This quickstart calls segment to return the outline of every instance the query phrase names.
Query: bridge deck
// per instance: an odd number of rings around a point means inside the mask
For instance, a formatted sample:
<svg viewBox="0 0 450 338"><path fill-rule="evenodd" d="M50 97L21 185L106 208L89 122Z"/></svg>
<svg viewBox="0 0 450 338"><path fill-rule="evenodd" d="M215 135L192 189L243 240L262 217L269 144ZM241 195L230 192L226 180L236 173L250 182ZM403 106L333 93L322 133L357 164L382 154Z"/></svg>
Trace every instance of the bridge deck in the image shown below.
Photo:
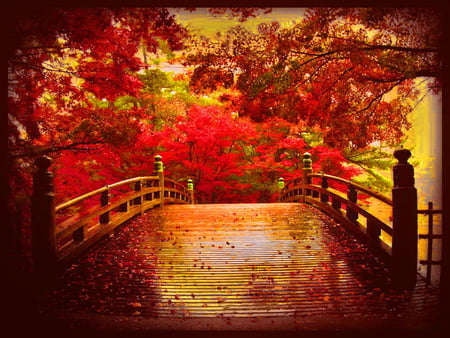
<svg viewBox="0 0 450 338"><path fill-rule="evenodd" d="M172 205L154 210L134 220L87 253L63 273L55 290L50 292L41 309L43 323L57 321L69 326L103 329L143 329L154 330L169 329L180 330L195 329L304 330L317 329L321 330L383 328L427 328L433 325L437 314L437 290L428 288L421 279L413 292L395 292L389 288L387 270L365 247L343 231L335 222L307 204L269 204L187 205Z"/></svg>

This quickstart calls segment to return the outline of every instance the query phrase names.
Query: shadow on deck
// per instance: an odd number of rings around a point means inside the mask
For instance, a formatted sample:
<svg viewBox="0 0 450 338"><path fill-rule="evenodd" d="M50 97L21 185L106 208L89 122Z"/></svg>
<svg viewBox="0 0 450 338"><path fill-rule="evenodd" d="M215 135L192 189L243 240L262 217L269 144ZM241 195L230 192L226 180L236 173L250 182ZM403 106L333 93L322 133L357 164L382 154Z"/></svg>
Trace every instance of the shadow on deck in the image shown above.
<svg viewBox="0 0 450 338"><path fill-rule="evenodd" d="M49 293L40 305L40 322L42 326L79 329L143 331L152 330L325 330L372 330L395 329L420 330L433 328L438 318L438 290L427 287L420 277L413 292L396 292L390 288L386 267L360 243L342 230L338 224L309 205L275 203L271 204L186 205L170 205L147 213L121 228L71 265L58 280L56 288Z"/></svg>

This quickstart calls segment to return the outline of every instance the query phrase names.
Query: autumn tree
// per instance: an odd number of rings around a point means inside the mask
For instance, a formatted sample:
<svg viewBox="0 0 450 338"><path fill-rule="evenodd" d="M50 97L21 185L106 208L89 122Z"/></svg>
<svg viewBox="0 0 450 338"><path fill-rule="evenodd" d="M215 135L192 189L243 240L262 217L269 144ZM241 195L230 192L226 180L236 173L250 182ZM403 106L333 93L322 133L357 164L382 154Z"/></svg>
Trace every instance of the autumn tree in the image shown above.
<svg viewBox="0 0 450 338"><path fill-rule="evenodd" d="M12 249L21 250L29 246L28 224L31 189L31 175L34 170L33 161L38 155L49 154L55 159L54 167L60 174L56 182L58 191L70 195L100 184L101 180L92 175L101 153L114 153L110 147L119 147L135 143L139 132L139 121L144 110L137 106L120 107L120 98L126 96L139 97L143 84L136 74L143 66L142 60L135 54L144 44L148 51L155 51L163 39L174 50L182 47L181 41L186 35L186 30L178 24L168 10L163 8L44 8L25 10L8 26L11 43L8 47L8 156L5 164L9 175L8 189L10 218L7 223Z"/></svg>
<svg viewBox="0 0 450 338"><path fill-rule="evenodd" d="M441 17L435 8L313 8L307 10L304 17L291 27L283 28L276 22L260 24L257 32L248 30L243 25L234 27L225 34L214 39L197 39L192 42L194 52L186 58L186 64L197 65L196 71L200 76L191 78L191 86L198 92L205 90L211 91L223 86L234 88L242 94L239 98L239 113L261 123L276 116L301 126L301 134L308 139L320 131L321 142L328 147L341 149L347 160L367 170L375 177L375 168L386 168L386 153L372 146L377 143L387 147L399 144L403 139L404 131L410 127L408 116L415 104L430 92L439 94L441 87L442 62L441 58L442 38ZM417 84L424 81L428 83L427 90L421 92ZM219 74L223 74L221 82L217 81Z"/></svg>
<svg viewBox="0 0 450 338"><path fill-rule="evenodd" d="M9 181L13 228L27 220L34 158L44 153L53 156L58 202L120 179L151 173L153 155L162 154L168 174L181 181L194 177L199 199L204 202L270 201L278 176L289 178L298 174L303 151L311 151L316 169L349 178L358 172L344 163L350 159L357 164L368 163L367 148L373 141L398 142L407 123L406 116L411 107L407 100L420 97L412 80L425 75L437 78L440 71L438 21L422 27L433 14L425 11L415 20L413 11L357 9L312 9L297 25L282 29L277 23L261 25L258 32L250 32L241 25L216 40L192 36L191 44L183 45L189 32L177 23L170 10L162 8L44 8L20 17L13 25L13 41L8 58L8 167L12 174ZM173 51L193 47L185 62L196 66L193 72L175 76L156 68L158 50L174 63L179 61ZM270 10L254 8L210 9L214 15L227 15L240 21ZM436 79L429 90L438 91L440 84ZM407 36L412 26L418 39Z"/></svg>
<svg viewBox="0 0 450 338"><path fill-rule="evenodd" d="M127 122L132 125L131 117L134 113L127 114L128 121L123 120L123 115L115 122L116 114L113 104L98 110L98 101L113 103L118 97L126 95L138 96L143 83L133 73L142 68L142 61L135 55L142 44L152 51L158 47L158 39L166 39L173 48L180 48L185 31L166 10L161 8L129 9L79 8L81 9L53 9L44 13L38 12L18 21L16 25L17 46L9 59L9 93L10 101L9 118L11 134L10 148L14 156L21 157L33 151L39 153L47 153L64 148L74 149L101 142L114 142L110 138L117 135L119 143L125 131L117 126ZM112 129L108 132L102 131L95 117L107 115L111 121ZM42 147L31 149L36 142L41 143ZM41 140L52 136L51 142Z"/></svg>
<svg viewBox="0 0 450 338"><path fill-rule="evenodd" d="M158 145L153 149L163 156L167 174L176 179L186 182L190 177L194 180L197 198L202 203L207 202L211 203L245 200L246 186L239 181L239 177L243 175L243 167L244 161L242 148L255 132L253 125L247 119L236 119L232 115L216 106L203 106L193 105L185 116L179 116L176 124L169 126L154 134L151 143L158 139Z"/></svg>
<svg viewBox="0 0 450 338"><path fill-rule="evenodd" d="M324 141L331 146L355 149L363 148L375 141L391 143L399 142L408 123L406 117L412 108L410 100L419 100L424 93L419 93L414 81L419 78L433 78L429 83L428 91L439 93L442 67L440 54L442 40L440 17L434 9L409 8L393 9L367 8L363 9L343 8L316 8L307 10L304 19L290 28L282 29L278 23L260 24L258 33L249 31L243 26L238 26L230 30L223 39L206 43L187 59L187 63L198 64L197 71L203 75L192 78L192 86L198 89L215 87L218 81L210 81L211 77L216 78L223 73L221 85L230 86L229 80L230 74L235 74L233 85L242 92L241 113L259 121L272 116L282 117L292 122L304 121L308 127L319 126L323 131Z"/></svg>

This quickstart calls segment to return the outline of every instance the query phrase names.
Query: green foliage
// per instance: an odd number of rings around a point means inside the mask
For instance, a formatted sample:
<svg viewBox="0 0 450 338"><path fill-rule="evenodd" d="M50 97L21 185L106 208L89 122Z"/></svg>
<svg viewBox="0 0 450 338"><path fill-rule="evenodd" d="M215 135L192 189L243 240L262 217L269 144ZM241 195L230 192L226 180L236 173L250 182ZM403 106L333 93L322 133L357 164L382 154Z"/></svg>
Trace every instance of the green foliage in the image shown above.
<svg viewBox="0 0 450 338"><path fill-rule="evenodd" d="M392 181L385 176L381 174L377 171L367 168L365 168L366 174L362 177L356 177L352 180L362 185L370 188L373 190L380 192L389 192L392 188Z"/></svg>
<svg viewBox="0 0 450 338"><path fill-rule="evenodd" d="M162 53L164 53L168 60L173 60L171 59L175 58L175 54L167 41L162 39L157 39L158 45L159 48Z"/></svg>
<svg viewBox="0 0 450 338"><path fill-rule="evenodd" d="M143 82L145 91L155 94L156 93L160 93L162 88L166 88L169 84L169 79L167 73L162 71L158 69L146 69L144 74L138 74L138 78Z"/></svg>
<svg viewBox="0 0 450 338"><path fill-rule="evenodd" d="M134 107L138 107L140 106L139 99L135 97L131 96L123 96L118 98L117 98L114 104L115 107L120 110L128 110L133 108Z"/></svg>
<svg viewBox="0 0 450 338"><path fill-rule="evenodd" d="M390 177L392 175L391 170L396 161L392 154L392 150L386 150L376 147L368 147L367 149L346 153L346 158L352 163L364 169L365 173L364 175L357 177L354 180L362 185L370 187L377 191L386 192L392 188L392 181Z"/></svg>

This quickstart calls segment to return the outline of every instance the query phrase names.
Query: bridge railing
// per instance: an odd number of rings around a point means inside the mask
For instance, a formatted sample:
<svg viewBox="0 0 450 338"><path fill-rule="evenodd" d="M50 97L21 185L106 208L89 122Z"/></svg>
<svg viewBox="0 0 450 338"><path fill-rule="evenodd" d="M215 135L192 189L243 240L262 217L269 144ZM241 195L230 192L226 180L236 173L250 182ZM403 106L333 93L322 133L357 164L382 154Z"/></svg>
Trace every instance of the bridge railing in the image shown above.
<svg viewBox="0 0 450 338"><path fill-rule="evenodd" d="M173 180L164 177L162 160L160 156L155 156L155 171L153 176L135 177L105 186L55 206L53 192L53 174L47 170L52 161L48 158L41 158L36 163L39 168L34 178L32 205L33 253L35 264L37 270L47 270L61 266L74 259L100 239L120 225L137 215L149 209L166 204L194 204L194 196L192 180L188 181L187 187Z"/></svg>
<svg viewBox="0 0 450 338"><path fill-rule="evenodd" d="M288 183L282 193L280 200L284 202L299 201L308 203L313 205L335 218L349 226L352 231L356 230L360 233L365 235L365 240L369 241L372 247L377 249L379 253L387 257L391 257L391 247L393 230L391 225L384 222L358 203L358 197L362 195L370 196L391 207L392 205L392 200L385 196L353 182L334 176L321 173L312 173L307 176L308 183L304 185L301 179L296 179L292 185ZM337 183L346 190L344 191L331 188L332 182ZM361 221L361 216L366 219Z"/></svg>
<svg viewBox="0 0 450 338"><path fill-rule="evenodd" d="M417 192L414 186L414 175L413 168L407 161L411 155L408 149L396 150L393 155L400 161L393 167L394 181L394 187L390 198L358 184L342 178L321 173L313 173L310 153L304 153L302 177L294 179L284 184L281 178L279 182L280 193L279 202L301 202L311 204L328 214L344 225L348 230L362 239L373 249L390 265L393 284L402 288L413 288L416 282L418 233L417 218ZM358 203L358 197L364 195L369 196L392 208L392 224L388 224ZM332 185L338 185L344 189L332 189Z"/></svg>

